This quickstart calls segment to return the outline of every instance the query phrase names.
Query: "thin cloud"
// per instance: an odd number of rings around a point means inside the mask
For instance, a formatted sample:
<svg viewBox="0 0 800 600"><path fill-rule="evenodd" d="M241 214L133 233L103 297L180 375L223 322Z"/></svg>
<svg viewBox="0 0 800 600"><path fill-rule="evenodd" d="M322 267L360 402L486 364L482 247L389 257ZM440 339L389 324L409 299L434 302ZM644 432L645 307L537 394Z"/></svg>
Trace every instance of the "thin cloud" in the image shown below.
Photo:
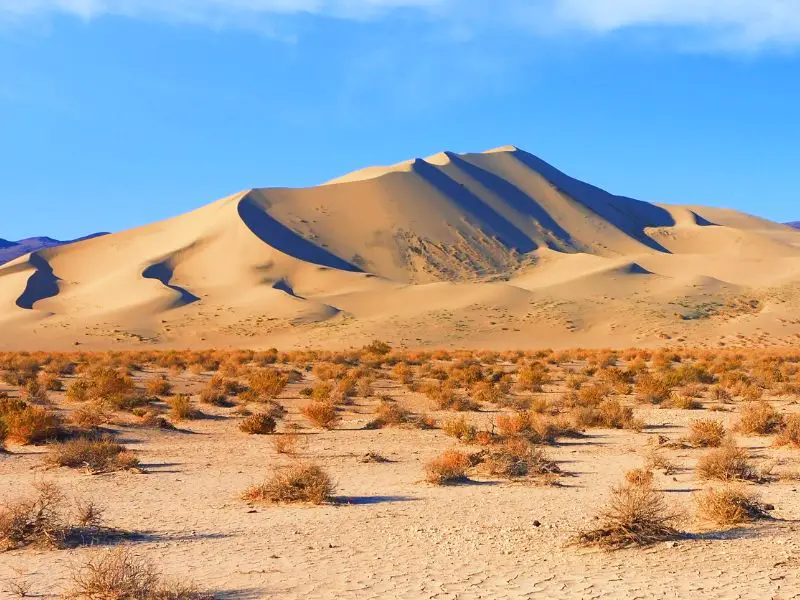
<svg viewBox="0 0 800 600"><path fill-rule="evenodd" d="M109 15L219 26L247 26L249 19L268 19L272 16L304 14L362 20L389 18L399 11L445 22L451 22L478 32L484 26L503 26L517 29L527 22L532 32L549 34L576 31L599 35L638 29L653 29L678 38L687 33L708 47L737 47L743 49L757 49L768 46L800 46L800 0L378 0L0 0L0 17L16 20L46 15L67 14L87 20Z"/></svg>

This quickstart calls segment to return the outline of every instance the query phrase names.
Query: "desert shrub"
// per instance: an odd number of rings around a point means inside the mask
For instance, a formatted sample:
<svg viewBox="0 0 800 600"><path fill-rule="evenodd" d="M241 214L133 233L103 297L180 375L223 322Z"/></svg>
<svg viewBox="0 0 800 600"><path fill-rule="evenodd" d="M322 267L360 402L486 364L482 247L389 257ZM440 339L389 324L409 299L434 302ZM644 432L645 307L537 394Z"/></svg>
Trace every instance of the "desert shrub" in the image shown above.
<svg viewBox="0 0 800 600"><path fill-rule="evenodd" d="M380 401L376 407L376 415L374 419L367 424L367 429L378 429L389 426L400 426L411 422L413 417L410 412L398 404L385 399Z"/></svg>
<svg viewBox="0 0 800 600"><path fill-rule="evenodd" d="M90 389L90 399L105 399L111 396L124 396L132 394L135 388L131 377L112 368L100 368L88 374L88 385Z"/></svg>
<svg viewBox="0 0 800 600"><path fill-rule="evenodd" d="M703 491L696 493L694 497L700 518L721 526L730 526L755 520L769 518L768 511L773 510L773 506L762 503L758 494L743 489L739 487L727 486L720 488L709 488Z"/></svg>
<svg viewBox="0 0 800 600"><path fill-rule="evenodd" d="M48 482L40 482L34 486L36 493L31 496L7 502L0 508L0 550L6 551L26 546L57 548L63 545L67 537L69 529L63 515L64 495L58 487Z"/></svg>
<svg viewBox="0 0 800 600"><path fill-rule="evenodd" d="M765 401L748 403L743 409L739 420L736 426L736 430L744 434L763 435L774 433L781 427L783 421L782 418L772 405Z"/></svg>
<svg viewBox="0 0 800 600"><path fill-rule="evenodd" d="M800 448L800 414L793 414L787 416L784 420L783 426L778 433L774 443L777 446L783 446L790 445L796 448Z"/></svg>
<svg viewBox="0 0 800 600"><path fill-rule="evenodd" d="M84 402L89 400L91 394L92 386L91 382L87 379L80 378L75 380L67 389L66 395L66 399L73 402Z"/></svg>
<svg viewBox="0 0 800 600"><path fill-rule="evenodd" d="M732 445L726 445L719 448L712 450L700 458L697 464L697 474L703 479L730 480L747 480L756 478L755 470L750 462L746 451L742 448Z"/></svg>
<svg viewBox="0 0 800 600"><path fill-rule="evenodd" d="M431 399L435 404L438 410L467 411L476 410L480 407L469 398L459 393L449 385L441 382L440 383L427 386L424 391L427 397Z"/></svg>
<svg viewBox="0 0 800 600"><path fill-rule="evenodd" d="M63 391L64 388L63 383L56 373L40 371L37 376L37 380L40 386L47 391Z"/></svg>
<svg viewBox="0 0 800 600"><path fill-rule="evenodd" d="M209 385L201 390L199 394L199 400L204 403L222 407L229 406L230 404L228 397L223 390L215 386Z"/></svg>
<svg viewBox="0 0 800 600"><path fill-rule="evenodd" d="M332 429L339 423L341 419L334 405L327 402L314 401L301 407L300 412L313 424L318 427L326 429Z"/></svg>
<svg viewBox="0 0 800 600"><path fill-rule="evenodd" d="M312 388L311 398L316 402L321 403L328 403L332 401L334 387L332 383L323 381L324 382L317 382Z"/></svg>
<svg viewBox="0 0 800 600"><path fill-rule="evenodd" d="M172 389L172 385L166 376L162 375L148 380L145 387L146 393L151 396L166 396L170 394Z"/></svg>
<svg viewBox="0 0 800 600"><path fill-rule="evenodd" d="M179 394L168 399L167 403L170 408L170 417L176 421L185 420L189 420L199 418L201 415L200 411L195 408L189 395Z"/></svg>
<svg viewBox="0 0 800 600"><path fill-rule="evenodd" d="M262 501L274 503L300 503L323 504L332 500L335 487L329 475L318 465L301 463L279 469L264 483L249 488L244 495L244 499L252 501Z"/></svg>
<svg viewBox="0 0 800 600"><path fill-rule="evenodd" d="M32 403L47 403L49 398L46 387L40 383L38 379L29 379L25 384L21 391L21 397L24 401Z"/></svg>
<svg viewBox="0 0 800 600"><path fill-rule="evenodd" d="M86 429L91 429L96 428L110 420L110 416L101 403L93 403L81 406L70 414L70 421L79 427Z"/></svg>
<svg viewBox="0 0 800 600"><path fill-rule="evenodd" d="M644 424L634 417L633 409L623 405L618 399L606 399L597 407L602 421L602 425L609 428L620 429L628 429L636 431L642 431Z"/></svg>
<svg viewBox="0 0 800 600"><path fill-rule="evenodd" d="M425 478L427 482L438 485L444 485L468 481L467 472L472 466L471 460L467 454L456 450L448 450L425 465Z"/></svg>
<svg viewBox="0 0 800 600"><path fill-rule="evenodd" d="M213 600L213 594L200 592L194 587L164 579L152 563L135 555L132 549L123 546L102 552L74 569L71 575L72 587L66 595L67 599L98 600Z"/></svg>
<svg viewBox="0 0 800 600"><path fill-rule="evenodd" d="M596 527L579 532L572 542L586 546L598 546L608 550L613 550L636 546L645 546L676 538L681 534L674 528L679 517L668 509L663 494L656 491L649 485L628 485L612 487L610 502L598 514Z"/></svg>
<svg viewBox="0 0 800 600"><path fill-rule="evenodd" d="M91 473L97 473L136 469L139 463L135 455L120 444L107 437L95 439L81 437L65 442L51 445L46 459L49 464L56 466L84 469Z"/></svg>
<svg viewBox="0 0 800 600"><path fill-rule="evenodd" d="M651 448L646 456L644 468L648 470L660 470L666 475L672 475L678 471L678 467L656 448Z"/></svg>
<svg viewBox="0 0 800 600"><path fill-rule="evenodd" d="M517 373L516 387L521 391L525 391L538 392L542 391L544 385L550 383L551 379L546 366L540 363L535 363L521 367Z"/></svg>
<svg viewBox="0 0 800 600"><path fill-rule="evenodd" d="M264 413L257 413L249 416L242 420L239 424L239 429L244 432L250 434L264 435L274 433L277 423L273 417Z"/></svg>
<svg viewBox="0 0 800 600"><path fill-rule="evenodd" d="M652 486L654 476L653 471L645 468L639 468L637 469L633 469L626 472L625 477L627 484L634 486Z"/></svg>
<svg viewBox="0 0 800 600"><path fill-rule="evenodd" d="M722 403L729 403L732 399L731 395L728 390L720 386L712 386L709 392L709 396L711 400Z"/></svg>
<svg viewBox="0 0 800 600"><path fill-rule="evenodd" d="M370 377L362 377L357 380L356 385L356 389L357 395L363 398L368 398L374 394L373 383Z"/></svg>
<svg viewBox="0 0 800 600"><path fill-rule="evenodd" d="M58 415L44 408L26 406L21 410L10 412L3 417L8 429L8 438L23 445L38 444L63 436L65 432L63 426L62 421Z"/></svg>
<svg viewBox="0 0 800 600"><path fill-rule="evenodd" d="M721 422L710 419L699 419L691 422L689 434L686 439L692 445L696 447L719 447L725 438L727 433L725 427Z"/></svg>
<svg viewBox="0 0 800 600"><path fill-rule="evenodd" d="M498 385L488 382L482 381L473 385L470 391L473 401L480 403L486 403L497 404L502 402L505 394Z"/></svg>
<svg viewBox="0 0 800 600"><path fill-rule="evenodd" d="M5 442L8 435L8 427L2 417L0 417L0 453L2 453L5 448Z"/></svg>
<svg viewBox="0 0 800 600"><path fill-rule="evenodd" d="M668 399L671 394L671 388L664 380L649 374L643 374L638 379L635 385L635 392L636 398L639 402L653 404L660 404Z"/></svg>
<svg viewBox="0 0 800 600"><path fill-rule="evenodd" d="M289 378L278 371L274 369L259 369L250 372L247 377L248 385L253 391L268 398L277 398L289 382Z"/></svg>
<svg viewBox="0 0 800 600"><path fill-rule="evenodd" d="M549 459L544 449L533 445L526 440L519 438L511 438L500 445L491 447L486 453L481 462L481 467L490 475L513 479L528 477L537 478L543 477L550 482L554 482L559 475L560 469L556 463Z"/></svg>
<svg viewBox="0 0 800 600"><path fill-rule="evenodd" d="M474 440L477 434L477 428L469 423L464 416L457 417L445 420L442 425L442 431L447 435L455 438L463 442L468 443Z"/></svg>
<svg viewBox="0 0 800 600"><path fill-rule="evenodd" d="M288 431L277 435L272 438L273 446L276 452L280 454L284 454L292 457L297 456L300 444L300 435L294 431Z"/></svg>
<svg viewBox="0 0 800 600"><path fill-rule="evenodd" d="M672 393L663 406L669 408L687 410L697 410L702 408L702 404L694 397L688 394Z"/></svg>

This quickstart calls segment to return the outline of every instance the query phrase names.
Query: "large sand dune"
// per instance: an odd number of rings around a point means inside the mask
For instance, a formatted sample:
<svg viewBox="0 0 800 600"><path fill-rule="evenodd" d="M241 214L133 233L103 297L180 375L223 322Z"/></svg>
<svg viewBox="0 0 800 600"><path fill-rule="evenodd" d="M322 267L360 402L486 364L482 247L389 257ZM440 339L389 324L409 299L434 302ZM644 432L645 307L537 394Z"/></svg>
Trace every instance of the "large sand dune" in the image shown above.
<svg viewBox="0 0 800 600"><path fill-rule="evenodd" d="M172 219L123 232L28 254L0 267L0 346L7 348L126 347L148 344L163 346L351 346L378 337L412 347L438 345L505 347L560 346L619 346L672 343L728 345L793 343L800 332L800 233L787 226L730 210L653 204L611 194L570 177L525 151L508 147L477 154L444 153L387 167L369 168L313 188L247 190Z"/></svg>

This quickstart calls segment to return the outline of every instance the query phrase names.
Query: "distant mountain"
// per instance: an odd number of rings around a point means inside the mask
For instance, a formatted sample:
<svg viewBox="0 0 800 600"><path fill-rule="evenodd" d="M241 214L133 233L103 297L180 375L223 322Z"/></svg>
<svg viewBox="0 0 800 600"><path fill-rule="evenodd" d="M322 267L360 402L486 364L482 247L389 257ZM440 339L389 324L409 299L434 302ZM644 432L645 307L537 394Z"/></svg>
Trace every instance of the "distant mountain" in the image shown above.
<svg viewBox="0 0 800 600"><path fill-rule="evenodd" d="M789 226L797 229L800 229L800 221L796 221L794 222L790 222L786 224L789 225Z"/></svg>
<svg viewBox="0 0 800 600"><path fill-rule="evenodd" d="M48 237L34 237L16 241L11 241L0 238L0 265L4 264L26 254L40 250L72 243L107 235L107 233L96 233L73 240L65 241L58 240Z"/></svg>

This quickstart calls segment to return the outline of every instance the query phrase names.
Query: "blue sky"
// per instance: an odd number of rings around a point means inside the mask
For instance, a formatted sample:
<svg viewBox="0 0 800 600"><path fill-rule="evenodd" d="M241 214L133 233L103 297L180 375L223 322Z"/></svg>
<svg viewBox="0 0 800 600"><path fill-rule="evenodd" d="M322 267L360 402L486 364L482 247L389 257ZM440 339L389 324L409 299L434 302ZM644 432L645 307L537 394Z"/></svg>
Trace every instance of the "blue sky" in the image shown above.
<svg viewBox="0 0 800 600"><path fill-rule="evenodd" d="M220 197L250 187L313 185L365 165L390 163L447 149L463 153L514 143L573 175L614 192L652 201L728 206L783 221L800 218L796 179L800 158L800 0L187 0L0 0L0 237L14 239L35 235L69 238L100 230L115 231L185 212Z"/></svg>

